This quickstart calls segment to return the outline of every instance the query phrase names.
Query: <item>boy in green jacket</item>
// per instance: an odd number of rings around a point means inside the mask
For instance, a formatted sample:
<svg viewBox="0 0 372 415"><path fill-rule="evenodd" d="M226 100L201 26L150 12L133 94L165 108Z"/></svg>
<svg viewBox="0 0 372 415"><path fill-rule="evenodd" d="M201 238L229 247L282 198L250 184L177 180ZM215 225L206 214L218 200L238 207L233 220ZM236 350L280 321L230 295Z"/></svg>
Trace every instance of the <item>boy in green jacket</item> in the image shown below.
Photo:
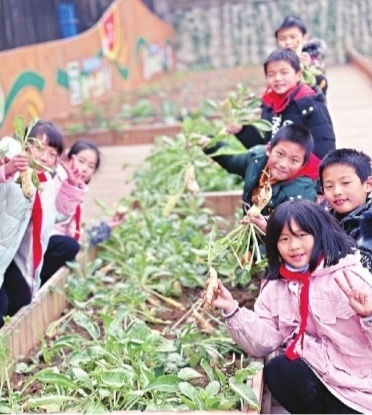
<svg viewBox="0 0 372 415"><path fill-rule="evenodd" d="M272 189L272 198L262 211L260 217L268 215L281 203L297 198L315 201L317 194L316 188L318 176L319 160L313 153L313 137L306 127L294 124L290 124L280 128L274 138L266 145L257 145L243 154L233 155L221 155L215 154L220 148L228 146L223 142L219 142L214 147L207 148L211 138L205 137L198 143L203 147L205 153L210 155L222 167L229 172L240 176L244 179L243 200L246 207L256 203L256 198L263 186L269 184ZM255 223L264 231L266 227L266 220L261 223Z"/></svg>

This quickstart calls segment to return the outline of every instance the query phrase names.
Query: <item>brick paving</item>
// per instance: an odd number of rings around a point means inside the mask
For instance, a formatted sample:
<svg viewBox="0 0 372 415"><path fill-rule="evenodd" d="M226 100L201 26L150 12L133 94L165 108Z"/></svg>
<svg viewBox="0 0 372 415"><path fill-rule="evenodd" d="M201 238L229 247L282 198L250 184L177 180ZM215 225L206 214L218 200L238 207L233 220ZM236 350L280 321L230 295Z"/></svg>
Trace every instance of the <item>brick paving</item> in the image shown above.
<svg viewBox="0 0 372 415"><path fill-rule="evenodd" d="M339 141L338 147L353 147L366 152L372 155L372 82L359 70L349 65L331 66L326 69L329 82L328 105L333 120L336 136ZM101 170L92 180L85 204L86 219L91 222L102 216L101 210L95 203L95 198L99 199L111 207L121 199L129 195L133 188L132 176L134 171L143 165L145 158L150 154L152 145L145 145L100 147L103 157ZM189 74L187 81L189 92L194 101L199 97L203 99L209 97L224 96L222 87L216 88L216 80L221 79L221 84L228 90L239 82L245 82L247 78L246 69L236 69L230 70ZM259 75L256 75L254 83L256 89L259 82ZM129 164L129 168L124 171L122 165ZM187 94L183 93L182 99L187 100ZM211 91L209 96L208 87Z"/></svg>

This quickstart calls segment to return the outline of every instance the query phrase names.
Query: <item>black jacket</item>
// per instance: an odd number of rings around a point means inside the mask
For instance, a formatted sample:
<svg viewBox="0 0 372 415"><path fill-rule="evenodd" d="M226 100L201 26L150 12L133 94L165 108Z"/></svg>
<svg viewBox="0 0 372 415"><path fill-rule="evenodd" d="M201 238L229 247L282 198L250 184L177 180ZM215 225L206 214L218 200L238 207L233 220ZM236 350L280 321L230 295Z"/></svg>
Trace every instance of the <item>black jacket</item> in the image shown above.
<svg viewBox="0 0 372 415"><path fill-rule="evenodd" d="M324 101L324 95L320 92L316 92L308 86L301 84L292 91L288 98L287 104L281 112L275 113L271 106L267 102L265 105L265 94L262 100L262 113L261 118L267 120L273 124L273 130L265 135L263 140L257 131L252 125L244 126L241 132L236 135L245 147L249 149L258 144L266 144L276 133L281 126L289 124L301 124L309 129L314 139L314 154L321 159L330 151L335 149L335 136L330 115Z"/></svg>
<svg viewBox="0 0 372 415"><path fill-rule="evenodd" d="M342 216L331 209L330 213L334 215L345 232L356 241L361 254L361 262L372 274L372 199L369 199L366 203L356 209L345 216Z"/></svg>

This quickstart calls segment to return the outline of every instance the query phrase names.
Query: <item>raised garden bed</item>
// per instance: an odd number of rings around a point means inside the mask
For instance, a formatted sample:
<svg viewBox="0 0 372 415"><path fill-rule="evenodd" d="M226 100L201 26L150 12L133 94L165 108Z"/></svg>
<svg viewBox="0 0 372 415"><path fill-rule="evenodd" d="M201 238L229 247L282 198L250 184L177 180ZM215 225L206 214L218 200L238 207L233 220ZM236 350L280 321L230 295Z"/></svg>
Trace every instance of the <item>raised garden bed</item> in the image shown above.
<svg viewBox="0 0 372 415"><path fill-rule="evenodd" d="M103 129L93 129L87 132L69 133L64 134L65 143L67 147L71 147L72 144L81 139L88 139L100 146L122 146L129 145L150 144L154 143L155 137L162 135L173 136L181 131L181 123L171 124L172 125L160 124L146 124L131 126L122 131Z"/></svg>
<svg viewBox="0 0 372 415"><path fill-rule="evenodd" d="M39 341L41 334L45 332L49 324L57 319L65 312L67 305L67 301L63 294L69 273L68 269L63 269L56 273L52 278L40 291L36 299L30 306L26 307L16 315L11 323L5 326L0 333L9 335L8 342L11 356L25 355L34 348ZM211 209L232 216L241 196L236 191L231 194L225 193L219 196L213 193L206 198L206 204ZM268 408L268 399L263 397L263 388L262 369L254 376L248 379L247 384L251 386L259 400L260 406L259 410L247 407L246 410L250 413L259 413L262 403L265 402L265 412ZM87 262L87 255L79 255L79 263L84 267ZM201 411L188 411L185 413L193 413L201 414L205 412ZM90 261L94 258L96 252L90 252ZM233 410L228 413L240 413L242 412ZM172 413L184 413L184 411L172 411ZM256 361L262 362L262 359L256 359ZM218 411L222 415L225 411ZM162 410L161 413L168 413Z"/></svg>

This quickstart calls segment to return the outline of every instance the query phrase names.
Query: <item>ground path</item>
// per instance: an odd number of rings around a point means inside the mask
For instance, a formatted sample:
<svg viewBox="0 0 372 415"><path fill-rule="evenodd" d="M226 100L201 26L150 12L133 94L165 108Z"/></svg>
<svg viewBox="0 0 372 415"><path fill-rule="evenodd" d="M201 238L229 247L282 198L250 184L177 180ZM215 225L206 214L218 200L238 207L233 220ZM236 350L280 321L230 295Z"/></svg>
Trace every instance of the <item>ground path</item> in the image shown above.
<svg viewBox="0 0 372 415"><path fill-rule="evenodd" d="M372 155L372 82L356 68L350 65L340 65L338 66L330 66L327 70L327 76L329 81L328 106L333 120L336 136L339 141L339 146L356 148ZM85 203L86 218L91 222L101 215L100 208L95 204L95 199L98 198L110 206L122 198L130 194L133 188L132 176L134 171L143 165L144 160L151 152L152 145L137 145L135 146L101 147L103 157L101 170L93 179ZM194 77L197 78L197 82L203 82L203 76L199 73L195 73ZM229 76L229 71L225 70L225 76ZM127 169L123 170L123 165L129 165ZM236 79L236 83L242 80ZM234 72L234 79L237 73Z"/></svg>

